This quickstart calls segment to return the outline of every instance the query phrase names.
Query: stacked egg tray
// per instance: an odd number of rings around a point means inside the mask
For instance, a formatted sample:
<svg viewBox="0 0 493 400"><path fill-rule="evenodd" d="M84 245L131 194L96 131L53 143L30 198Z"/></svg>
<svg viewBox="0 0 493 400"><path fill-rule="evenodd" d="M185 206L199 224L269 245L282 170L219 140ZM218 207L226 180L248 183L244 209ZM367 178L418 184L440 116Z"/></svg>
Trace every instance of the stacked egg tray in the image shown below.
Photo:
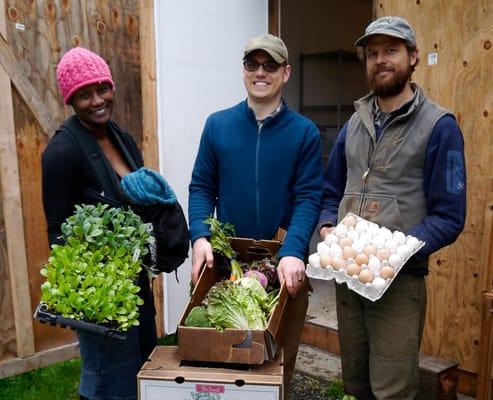
<svg viewBox="0 0 493 400"><path fill-rule="evenodd" d="M372 301L380 299L403 266L425 243L412 236L399 231L394 231L362 218L350 212L343 219L317 246L317 252L310 255L306 273L311 278L327 280L335 279L337 283L346 283L349 289Z"/></svg>

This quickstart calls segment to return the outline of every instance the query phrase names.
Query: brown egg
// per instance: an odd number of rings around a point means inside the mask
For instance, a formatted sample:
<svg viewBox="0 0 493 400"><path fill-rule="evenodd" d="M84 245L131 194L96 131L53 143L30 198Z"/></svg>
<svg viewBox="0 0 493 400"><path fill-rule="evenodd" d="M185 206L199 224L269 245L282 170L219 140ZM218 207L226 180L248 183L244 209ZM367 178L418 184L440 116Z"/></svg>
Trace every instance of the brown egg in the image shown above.
<svg viewBox="0 0 493 400"><path fill-rule="evenodd" d="M343 258L346 260L352 258L353 260L356 256L356 250L349 246L345 246L343 249Z"/></svg>
<svg viewBox="0 0 493 400"><path fill-rule="evenodd" d="M344 224L348 227L356 226L357 220L354 216L350 215L345 218L344 219L342 222Z"/></svg>
<svg viewBox="0 0 493 400"><path fill-rule="evenodd" d="M352 263L348 265L346 271L349 276L359 275L357 274L359 274L361 270L360 266L354 263Z"/></svg>
<svg viewBox="0 0 493 400"><path fill-rule="evenodd" d="M380 271L380 276L385 279L390 279L395 275L395 271L392 267L388 266L384 266Z"/></svg>
<svg viewBox="0 0 493 400"><path fill-rule="evenodd" d="M375 246L370 244L371 245L366 245L363 251L366 255L370 256L371 255L376 255L377 250Z"/></svg>
<svg viewBox="0 0 493 400"><path fill-rule="evenodd" d="M363 283L367 283L372 281L373 279L373 275L371 271L367 269L365 269L360 272L358 277L361 282Z"/></svg>
<svg viewBox="0 0 493 400"><path fill-rule="evenodd" d="M382 261L386 260L388 259L390 255L390 251L389 250L384 248L381 248L377 250L376 256Z"/></svg>
<svg viewBox="0 0 493 400"><path fill-rule="evenodd" d="M346 246L351 246L353 242L353 240L349 237L344 237L339 240L339 244L343 249Z"/></svg>
<svg viewBox="0 0 493 400"><path fill-rule="evenodd" d="M357 264L360 266L368 263L369 259L368 255L367 255L364 253L360 253L356 255L355 260L356 264Z"/></svg>
<svg viewBox="0 0 493 400"><path fill-rule="evenodd" d="M327 254L324 254L320 256L320 264L321 268L325 269L326 268L330 265L331 265L332 261L332 257L331 256Z"/></svg>
<svg viewBox="0 0 493 400"><path fill-rule="evenodd" d="M345 261L342 258L338 257L334 257L332 260L332 266L335 270L339 270L343 269L345 265Z"/></svg>

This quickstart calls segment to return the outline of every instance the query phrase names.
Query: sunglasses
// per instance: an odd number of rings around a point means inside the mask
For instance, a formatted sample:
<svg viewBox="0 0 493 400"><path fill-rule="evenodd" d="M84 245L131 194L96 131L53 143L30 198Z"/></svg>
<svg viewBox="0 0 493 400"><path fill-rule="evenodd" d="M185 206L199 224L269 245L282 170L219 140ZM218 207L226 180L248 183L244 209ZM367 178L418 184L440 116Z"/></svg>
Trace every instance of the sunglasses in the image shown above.
<svg viewBox="0 0 493 400"><path fill-rule="evenodd" d="M273 73L277 71L281 65L281 64L278 63L273 61L269 61L262 63L257 62L256 60L248 59L243 61L243 65L246 71L250 72L254 72L258 70L261 65L263 69L263 70L268 73Z"/></svg>

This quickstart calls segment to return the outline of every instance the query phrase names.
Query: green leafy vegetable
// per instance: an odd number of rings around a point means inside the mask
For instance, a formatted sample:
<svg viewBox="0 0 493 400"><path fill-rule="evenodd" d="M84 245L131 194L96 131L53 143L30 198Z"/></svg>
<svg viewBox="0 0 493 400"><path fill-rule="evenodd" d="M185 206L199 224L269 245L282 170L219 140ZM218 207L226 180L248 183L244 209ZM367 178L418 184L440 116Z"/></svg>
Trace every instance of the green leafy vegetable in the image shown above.
<svg viewBox="0 0 493 400"><path fill-rule="evenodd" d="M195 327L210 327L212 326L208 318L207 314L207 310L205 306L196 306L191 309L184 322L184 326Z"/></svg>
<svg viewBox="0 0 493 400"><path fill-rule="evenodd" d="M211 216L206 218L204 222L208 224L211 234L210 241L213 251L217 252L225 257L229 260L231 267L231 280L235 280L241 278L243 274L241 267L237 260L235 258L237 254L233 249L230 242L229 237L235 236L234 226L229 223L223 223Z"/></svg>
<svg viewBox="0 0 493 400"><path fill-rule="evenodd" d="M76 206L76 211L61 227L65 244L53 246L48 262L40 272L47 279L41 288L41 302L46 304L48 308L68 318L80 319L96 323L111 323L124 331L138 324L138 306L144 303L137 293L141 290L135 283L141 269L140 263L142 256L148 252L148 246L153 240L139 216L129 210L111 208L107 205L98 204L97 206L89 205Z"/></svg>
<svg viewBox="0 0 493 400"><path fill-rule="evenodd" d="M207 316L212 325L217 329L222 331L227 328L262 330L266 327L269 314L266 311L269 306L270 298L261 285L255 278L244 277L239 280L234 282L226 280L219 282L212 286L204 300L204 304L207 308Z"/></svg>

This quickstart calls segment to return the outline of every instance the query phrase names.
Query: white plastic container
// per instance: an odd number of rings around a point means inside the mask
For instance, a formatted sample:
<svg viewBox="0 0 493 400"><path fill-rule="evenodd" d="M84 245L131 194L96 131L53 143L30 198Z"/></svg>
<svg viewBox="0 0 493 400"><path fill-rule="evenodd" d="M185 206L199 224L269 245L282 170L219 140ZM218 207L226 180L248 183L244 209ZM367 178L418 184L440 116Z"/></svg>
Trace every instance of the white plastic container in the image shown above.
<svg viewBox="0 0 493 400"><path fill-rule="evenodd" d="M329 266L323 269L320 265L313 262L307 265L306 273L308 277L316 279L329 280L335 279L337 283L346 283L349 289L372 301L380 299L391 284L399 272L412 255L424 246L425 243L410 235L406 235L399 231L394 231L390 236L388 228L379 226L375 230L375 224L360 217L352 213L348 213L336 227L338 232L345 232L344 236L340 236L339 240L343 237L352 235L351 231L357 231L359 236L363 234L367 234L372 238L378 236L377 242L379 248L387 248L389 251L389 259L380 259L381 268L393 266L394 274L391 278L387 278L380 276L380 271L375 268L375 264L373 261L371 270L373 274L372 281L364 283L356 276L349 276L346 272L346 267L350 261L353 264L353 260L346 260L343 268L337 270ZM362 269L367 269L369 265L361 264ZM381 243L382 237L386 238L385 242ZM350 224L345 225L345 221L350 221ZM399 245L395 246L396 238ZM390 240L389 247L385 244ZM359 254L363 253L363 249L357 253ZM311 257L311 261L318 258ZM382 285L382 278L386 282ZM354 217L357 221L354 225ZM339 228L342 224L345 228ZM361 257L357 259L365 259L365 257ZM375 278L379 278L374 284Z"/></svg>

